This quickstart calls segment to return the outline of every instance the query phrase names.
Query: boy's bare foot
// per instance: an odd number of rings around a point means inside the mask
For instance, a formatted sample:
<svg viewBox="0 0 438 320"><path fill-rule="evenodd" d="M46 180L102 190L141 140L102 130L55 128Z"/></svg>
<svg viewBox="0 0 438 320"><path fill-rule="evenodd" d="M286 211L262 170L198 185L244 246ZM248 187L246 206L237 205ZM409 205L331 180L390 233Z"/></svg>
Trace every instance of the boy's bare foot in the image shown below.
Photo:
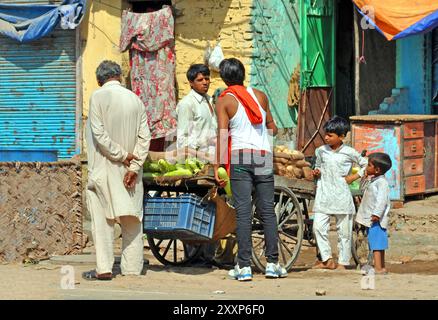
<svg viewBox="0 0 438 320"><path fill-rule="evenodd" d="M319 263L321 264L317 264L312 268L315 269L328 269L332 270L336 269L336 265L334 261L331 258L324 262Z"/></svg>
<svg viewBox="0 0 438 320"><path fill-rule="evenodd" d="M316 260L313 266L313 267L318 266L324 265L323 264L323 262L319 260Z"/></svg>
<svg viewBox="0 0 438 320"><path fill-rule="evenodd" d="M336 268L338 270L346 270L346 267L344 265L340 264L338 264Z"/></svg>

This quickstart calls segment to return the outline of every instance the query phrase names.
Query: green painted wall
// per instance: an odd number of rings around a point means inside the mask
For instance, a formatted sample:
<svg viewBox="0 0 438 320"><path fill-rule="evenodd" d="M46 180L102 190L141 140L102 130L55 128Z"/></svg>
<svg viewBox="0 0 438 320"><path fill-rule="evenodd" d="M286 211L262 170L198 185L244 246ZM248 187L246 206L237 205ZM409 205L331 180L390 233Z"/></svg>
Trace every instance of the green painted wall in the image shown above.
<svg viewBox="0 0 438 320"><path fill-rule="evenodd" d="M293 96L295 95L297 99L292 99L293 104L297 103L299 95L300 51L299 6L299 0L253 0L253 4L251 25L253 30L254 49L250 75L250 85L265 92L268 96L270 101L271 110L279 128L289 128L296 127L296 122L297 106L288 106L288 100L289 88L292 74L294 74Z"/></svg>

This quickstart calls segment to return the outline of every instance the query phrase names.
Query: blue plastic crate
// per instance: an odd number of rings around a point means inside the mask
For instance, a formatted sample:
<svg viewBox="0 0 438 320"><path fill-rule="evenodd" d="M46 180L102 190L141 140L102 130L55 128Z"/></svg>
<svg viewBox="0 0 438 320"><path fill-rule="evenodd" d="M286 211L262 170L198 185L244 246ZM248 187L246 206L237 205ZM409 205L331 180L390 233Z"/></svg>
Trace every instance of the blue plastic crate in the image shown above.
<svg viewBox="0 0 438 320"><path fill-rule="evenodd" d="M144 218L143 220L144 232L155 238L162 239L199 240L208 240L212 238L214 229L216 207L214 203L203 203L201 197L191 194L185 194L180 196L172 198L168 198L154 197L156 198L145 197L144 202Z"/></svg>

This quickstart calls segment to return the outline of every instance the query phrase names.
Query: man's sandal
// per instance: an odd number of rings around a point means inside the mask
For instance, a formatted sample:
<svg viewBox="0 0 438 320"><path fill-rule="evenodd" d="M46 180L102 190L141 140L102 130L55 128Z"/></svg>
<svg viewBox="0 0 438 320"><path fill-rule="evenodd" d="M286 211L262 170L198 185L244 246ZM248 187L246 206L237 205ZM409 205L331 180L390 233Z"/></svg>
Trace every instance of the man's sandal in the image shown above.
<svg viewBox="0 0 438 320"><path fill-rule="evenodd" d="M99 274L94 270L90 270L92 271L83 272L82 274L82 278L89 281L101 280L106 281L112 280L112 273L107 273Z"/></svg>

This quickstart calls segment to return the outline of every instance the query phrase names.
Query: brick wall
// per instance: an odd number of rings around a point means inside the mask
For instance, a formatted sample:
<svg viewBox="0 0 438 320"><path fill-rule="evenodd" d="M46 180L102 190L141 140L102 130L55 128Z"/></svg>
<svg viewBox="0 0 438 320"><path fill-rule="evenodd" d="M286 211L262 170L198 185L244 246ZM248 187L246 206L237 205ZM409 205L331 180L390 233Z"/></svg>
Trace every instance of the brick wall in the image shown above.
<svg viewBox="0 0 438 320"><path fill-rule="evenodd" d="M246 68L247 77L246 81L248 85L249 78L251 59L253 48L253 38L250 24L251 18L252 0L187 0L176 2L176 7L179 14L176 19L175 27L177 63L176 68L176 73L178 88L178 93L180 99L189 92L190 88L186 76L186 71L191 64L198 63L203 63L204 53L208 40L213 47L219 39L226 59L227 58L234 57L240 59L244 64ZM225 86L221 80L217 72L213 72L211 77L212 81L209 94L213 94L214 89Z"/></svg>

